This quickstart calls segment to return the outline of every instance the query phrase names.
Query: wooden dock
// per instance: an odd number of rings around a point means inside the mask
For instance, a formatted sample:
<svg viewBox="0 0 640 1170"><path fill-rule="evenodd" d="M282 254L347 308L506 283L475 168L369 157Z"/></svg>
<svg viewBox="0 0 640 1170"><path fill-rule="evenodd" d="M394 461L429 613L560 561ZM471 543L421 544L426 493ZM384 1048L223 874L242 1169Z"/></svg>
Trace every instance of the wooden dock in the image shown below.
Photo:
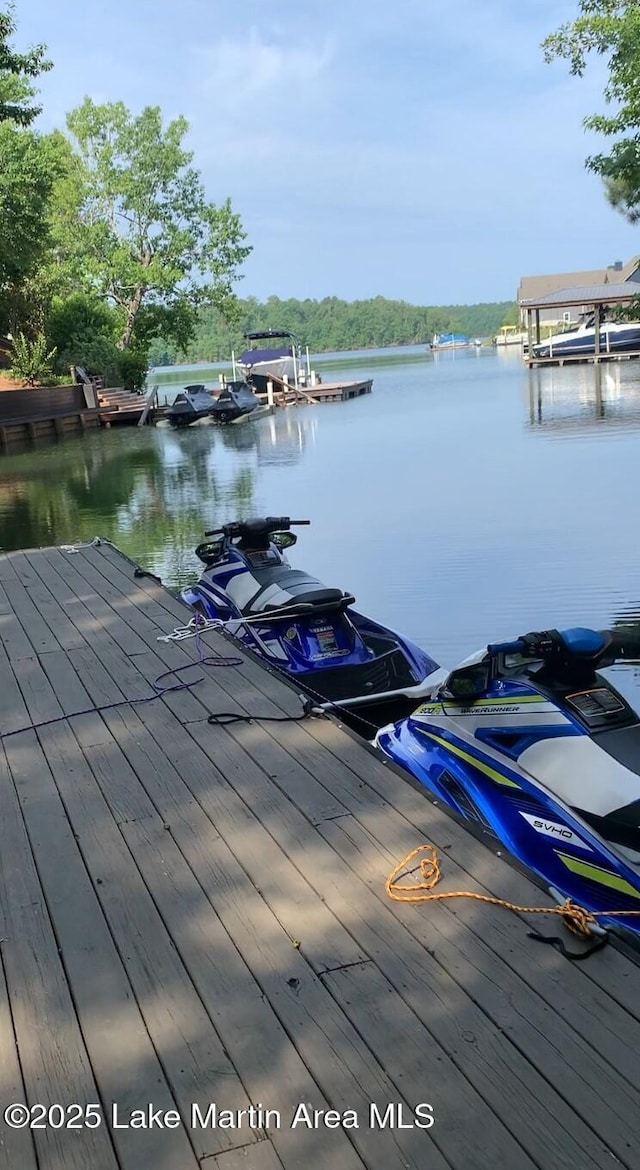
<svg viewBox="0 0 640 1170"><path fill-rule="evenodd" d="M343 382L324 382L305 387L305 394L309 395L312 400L317 402L336 401L346 401L372 392L372 379L364 379L359 381Z"/></svg>
<svg viewBox="0 0 640 1170"><path fill-rule="evenodd" d="M284 380L272 375L270 379L272 386L272 394L275 405L282 406L301 404L316 404L326 402L346 401L372 392L373 379L363 379L355 381L325 382L318 381L299 386L295 386ZM269 396L264 390L255 391L263 401L268 401Z"/></svg>
<svg viewBox="0 0 640 1170"><path fill-rule="evenodd" d="M528 351L523 354L524 359L530 368L545 366L563 366L567 364L598 364L631 360L637 360L640 356L640 350L612 352L603 351L598 354L553 355L546 357L529 356Z"/></svg>
<svg viewBox="0 0 640 1170"><path fill-rule="evenodd" d="M0 775L0 1169L5 1170L422 1170L637 1170L640 1139L640 969L611 945L578 964L526 937L530 922L501 908L464 900L404 906L388 900L384 880L397 861L423 840L438 845L444 869L443 888L487 891L517 902L538 905L545 896L364 746L331 721L260 722L261 717L298 714L296 694L248 657L238 666L199 666L195 641L158 641L190 615L174 597L105 543L97 547L12 553L0 557ZM161 672L189 663L201 683L141 704ZM11 1128L4 1112L12 1103L28 1105L35 1128ZM254 722L211 726L208 715L228 711L254 714ZM207 655L236 654L229 642L212 632L203 636ZM313 1110L344 1110L343 1125L313 1124ZM422 1104L433 1107L432 1128L409 1127Z"/></svg>

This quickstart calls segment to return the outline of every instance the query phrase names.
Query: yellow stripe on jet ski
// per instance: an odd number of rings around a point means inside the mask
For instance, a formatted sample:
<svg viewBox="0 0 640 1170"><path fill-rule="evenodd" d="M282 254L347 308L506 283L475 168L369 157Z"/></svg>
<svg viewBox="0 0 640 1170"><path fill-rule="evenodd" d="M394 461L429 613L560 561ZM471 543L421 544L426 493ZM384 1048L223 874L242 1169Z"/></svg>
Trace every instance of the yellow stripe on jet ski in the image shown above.
<svg viewBox="0 0 640 1170"><path fill-rule="evenodd" d="M477 757L459 747L448 740L439 736L434 733L425 731L420 729L421 733L430 738L448 750L473 766L493 780L501 785L519 789L520 786L514 781L510 780L498 771L482 761Z"/></svg>
<svg viewBox="0 0 640 1170"><path fill-rule="evenodd" d="M524 703L538 703L547 705L549 701L539 694L531 694L519 696L511 696L503 698L479 698L475 700L471 699L466 703L463 698L451 700L447 700L443 703L445 707L461 707L473 709L477 705L478 707L491 706L501 706L512 705L517 706Z"/></svg>
<svg viewBox="0 0 640 1170"><path fill-rule="evenodd" d="M586 863L577 858L560 852L556 850L557 855L571 871L598 883L640 900L640 892L629 883L614 872Z"/></svg>

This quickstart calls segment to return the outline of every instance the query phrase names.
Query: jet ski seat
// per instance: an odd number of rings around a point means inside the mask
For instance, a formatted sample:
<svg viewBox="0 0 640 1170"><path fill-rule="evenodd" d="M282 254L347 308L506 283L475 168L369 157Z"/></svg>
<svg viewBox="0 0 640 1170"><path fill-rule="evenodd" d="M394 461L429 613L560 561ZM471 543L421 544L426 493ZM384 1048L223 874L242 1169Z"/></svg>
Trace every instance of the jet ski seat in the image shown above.
<svg viewBox="0 0 640 1170"><path fill-rule="evenodd" d="M326 587L320 580L303 571L280 564L276 566L254 569L251 574L240 574L229 582L226 588L232 599L245 617L264 613L276 616L278 610L294 610L297 605L324 611L334 611L343 609L354 602L355 598L339 589Z"/></svg>

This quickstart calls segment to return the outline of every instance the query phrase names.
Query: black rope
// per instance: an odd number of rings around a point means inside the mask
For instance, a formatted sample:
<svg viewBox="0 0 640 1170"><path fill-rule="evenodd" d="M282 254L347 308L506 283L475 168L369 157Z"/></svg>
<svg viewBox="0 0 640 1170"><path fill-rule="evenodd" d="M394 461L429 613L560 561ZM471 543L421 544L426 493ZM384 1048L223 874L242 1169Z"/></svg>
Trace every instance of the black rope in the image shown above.
<svg viewBox="0 0 640 1170"><path fill-rule="evenodd" d="M563 939L557 936L546 936L533 931L528 931L528 937L536 941L552 945L559 950L562 955L570 961L582 961L597 951L603 948L609 941L609 935L605 934L596 938L585 950L578 952L572 952L567 949Z"/></svg>
<svg viewBox="0 0 640 1170"><path fill-rule="evenodd" d="M270 721L268 722L296 722L308 719L311 715L311 711L305 710L302 714L289 716L274 716L258 715L242 713L231 713L223 712L210 715L207 720L208 724L225 726L225 725L237 722L246 722L248 723Z"/></svg>

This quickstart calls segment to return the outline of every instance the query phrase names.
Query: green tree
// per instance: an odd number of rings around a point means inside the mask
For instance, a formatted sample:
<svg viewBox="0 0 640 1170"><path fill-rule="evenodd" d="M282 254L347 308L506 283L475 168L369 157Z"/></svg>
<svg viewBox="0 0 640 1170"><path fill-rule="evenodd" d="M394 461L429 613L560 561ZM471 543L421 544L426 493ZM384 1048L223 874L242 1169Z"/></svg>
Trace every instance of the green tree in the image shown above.
<svg viewBox="0 0 640 1170"><path fill-rule="evenodd" d="M32 275L45 250L47 241L47 210L56 173L56 136L41 137L29 128L41 108L32 102L36 92L32 82L52 65L45 59L43 46L34 47L23 53L16 52L11 42L16 30L14 5L0 12L0 330L25 324L23 295L25 283Z"/></svg>
<svg viewBox="0 0 640 1170"><path fill-rule="evenodd" d="M33 47L25 53L19 53L14 50L10 42L16 31L16 25L14 15L15 7L12 3L4 12L0 12L0 122L11 121L20 126L29 126L40 112L41 107L31 104L35 93L32 83L40 74L47 71L52 67L51 62L45 59L45 49L42 45Z"/></svg>
<svg viewBox="0 0 640 1170"><path fill-rule="evenodd" d="M121 383L120 359L123 353L116 346L116 338L119 325L116 310L93 294L74 292L69 295L52 297L46 316L46 334L49 344L56 349L56 372L68 373L71 365L82 365L101 374L105 378L107 386Z"/></svg>
<svg viewBox="0 0 640 1170"><path fill-rule="evenodd" d="M283 328L289 329L315 353L399 345L422 344L430 340L434 332L461 331L475 338L493 336L504 322L519 319L516 302L486 303L464 306L427 307L377 297L366 300L347 302L335 297L327 297L320 300L281 300L273 295L262 304L252 297L239 302L241 312L239 325L235 328L222 321L218 313L206 308L201 311L193 340L183 352L188 361L229 359L233 350L237 354L246 347L242 332ZM156 344L155 354L176 355L172 347Z"/></svg>
<svg viewBox="0 0 640 1170"><path fill-rule="evenodd" d="M607 196L612 205L633 223L640 218L640 33L640 7L636 0L580 0L578 18L545 39L543 49L547 62L559 57L568 60L571 73L577 76L584 75L590 57L596 56L606 59L609 77L603 94L608 108L607 113L590 115L583 120L585 127L612 140L609 152L597 154L586 159L586 166L603 179Z"/></svg>
<svg viewBox="0 0 640 1170"><path fill-rule="evenodd" d="M29 298L24 295L26 283L33 277L46 252L49 238L49 209L53 188L63 163L60 147L62 135L39 136L32 130L19 128L10 120L0 124L0 328L27 327L31 311L27 302L36 303L35 288Z"/></svg>
<svg viewBox="0 0 640 1170"><path fill-rule="evenodd" d="M84 277L84 285L115 305L122 321L117 344L123 350L135 343L146 347L158 335L183 347L189 343L200 306L213 306L226 317L232 317L237 305L232 289L239 268L251 249L243 243L246 235L228 200L219 205L207 201L199 173L191 166L192 154L182 146L189 124L181 117L163 127L160 108L147 107L136 117L121 102L97 106L88 98L66 118L77 154L77 173L66 180L57 214L57 251L68 267Z"/></svg>

